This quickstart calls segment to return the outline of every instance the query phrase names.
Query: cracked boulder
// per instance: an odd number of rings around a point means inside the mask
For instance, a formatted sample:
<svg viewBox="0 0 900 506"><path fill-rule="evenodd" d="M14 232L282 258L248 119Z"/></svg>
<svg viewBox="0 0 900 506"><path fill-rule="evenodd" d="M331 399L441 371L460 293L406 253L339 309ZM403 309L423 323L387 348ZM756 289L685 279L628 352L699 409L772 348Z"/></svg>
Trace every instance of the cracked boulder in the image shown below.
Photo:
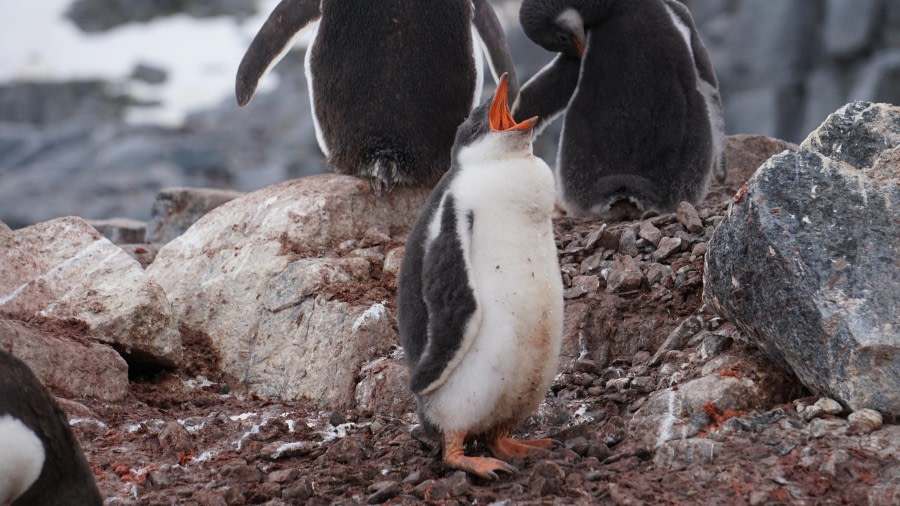
<svg viewBox="0 0 900 506"><path fill-rule="evenodd" d="M896 416L900 414L900 271L897 267L900 246L900 107L858 102L846 105L831 116L802 143L799 152L776 155L763 165L735 197L733 205L709 242L704 279L706 301L755 340L776 361L793 372L810 389L833 398L852 409L870 408Z"/></svg>
<svg viewBox="0 0 900 506"><path fill-rule="evenodd" d="M65 217L9 232L0 232L0 315L9 319L42 324L60 328L75 328L90 340L112 346L131 364L171 367L180 366L182 359L182 343L168 302L159 285L147 278L140 264L82 219L75 217Z"/></svg>
<svg viewBox="0 0 900 506"><path fill-rule="evenodd" d="M387 198L376 198L365 181L353 177L329 174L283 182L231 200L202 217L189 230L162 248L146 273L164 288L180 325L186 330L207 335L221 358L220 367L260 395L285 399L311 399L332 410L354 407L357 382L365 365L388 354L398 340L393 305L396 277L384 268L385 255L397 247L413 225L430 189L396 187Z"/></svg>

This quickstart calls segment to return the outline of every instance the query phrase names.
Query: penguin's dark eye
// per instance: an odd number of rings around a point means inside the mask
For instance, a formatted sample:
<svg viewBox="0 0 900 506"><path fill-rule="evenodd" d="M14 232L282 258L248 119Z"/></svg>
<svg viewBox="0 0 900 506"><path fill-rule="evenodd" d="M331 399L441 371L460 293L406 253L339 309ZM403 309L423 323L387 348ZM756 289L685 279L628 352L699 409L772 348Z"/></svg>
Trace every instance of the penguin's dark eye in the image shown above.
<svg viewBox="0 0 900 506"><path fill-rule="evenodd" d="M472 127L472 132L476 132L480 130L481 130L482 124L482 122L476 122Z"/></svg>

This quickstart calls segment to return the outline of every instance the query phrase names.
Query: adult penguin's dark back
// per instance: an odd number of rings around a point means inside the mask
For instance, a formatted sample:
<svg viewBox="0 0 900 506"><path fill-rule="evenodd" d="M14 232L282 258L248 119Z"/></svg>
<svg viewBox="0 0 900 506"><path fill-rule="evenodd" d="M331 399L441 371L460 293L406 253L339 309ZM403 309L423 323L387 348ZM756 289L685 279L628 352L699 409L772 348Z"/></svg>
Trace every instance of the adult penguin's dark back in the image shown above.
<svg viewBox="0 0 900 506"><path fill-rule="evenodd" d="M482 41L495 76L513 68L501 27L487 0L321 0L282 0L251 45L238 71L236 91L239 103L248 103L260 78L300 29L317 21L316 31L307 53L306 68L318 141L331 168L338 172L370 178L377 194L387 193L396 184L431 184L450 167L450 153L457 125L463 121L481 96Z"/></svg>
<svg viewBox="0 0 900 506"><path fill-rule="evenodd" d="M724 179L724 136L721 106L715 74L688 10L676 0L614 0L587 2L572 0L524 0L519 15L527 36L547 49L561 53L554 61L524 85L513 112L518 115L551 118L563 110L567 111L560 143L557 174L560 197L571 215L607 218L618 217L621 202L632 203L637 213L649 209L671 212L682 199L695 203L706 195L710 174Z"/></svg>

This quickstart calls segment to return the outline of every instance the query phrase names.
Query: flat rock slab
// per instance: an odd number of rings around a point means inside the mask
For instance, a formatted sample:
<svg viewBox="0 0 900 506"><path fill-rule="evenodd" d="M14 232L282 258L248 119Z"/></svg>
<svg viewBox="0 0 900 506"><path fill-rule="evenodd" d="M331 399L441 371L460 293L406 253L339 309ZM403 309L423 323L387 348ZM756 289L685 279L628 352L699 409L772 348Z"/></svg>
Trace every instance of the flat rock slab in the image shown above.
<svg viewBox="0 0 900 506"><path fill-rule="evenodd" d="M114 350L108 346L79 338L74 339L61 329L54 332L36 328L17 321L0 318L0 347L25 362L45 386L67 397L77 398L92 397L109 402L123 401L128 391L128 368L123 358Z"/></svg>
<svg viewBox="0 0 900 506"><path fill-rule="evenodd" d="M335 410L355 405L356 379L364 365L387 354L398 339L392 301L394 287L381 278L384 255L380 253L409 232L430 189L397 187L387 198L376 198L366 182L350 176L327 174L280 183L229 201L198 220L189 230L161 249L146 273L164 288L181 326L208 336L221 357L221 369L238 378L258 394L286 399L308 398Z"/></svg>
<svg viewBox="0 0 900 506"><path fill-rule="evenodd" d="M853 409L869 408L900 416L900 309L898 260L900 253L900 165L896 164L896 150L900 143L900 107L856 102L840 109L803 143L799 152L779 154L768 161L749 181L745 192L739 192L729 213L710 241L705 270L704 300L750 335L769 355L794 372L807 387L837 400Z"/></svg>
<svg viewBox="0 0 900 506"><path fill-rule="evenodd" d="M165 366L179 366L182 358L181 338L173 320L170 306L160 287L147 278L139 263L103 236L85 221L76 217L65 217L10 232L0 233L0 263L4 268L0 273L0 315L16 320L61 322L83 326L87 336L94 340L111 345L128 360Z"/></svg>

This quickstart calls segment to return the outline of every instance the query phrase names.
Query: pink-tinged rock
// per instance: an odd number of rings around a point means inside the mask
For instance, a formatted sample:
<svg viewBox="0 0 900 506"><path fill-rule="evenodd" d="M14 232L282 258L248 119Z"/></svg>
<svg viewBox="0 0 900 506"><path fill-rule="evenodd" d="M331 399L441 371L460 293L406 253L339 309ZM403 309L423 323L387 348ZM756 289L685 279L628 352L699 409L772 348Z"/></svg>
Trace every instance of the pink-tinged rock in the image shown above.
<svg viewBox="0 0 900 506"><path fill-rule="evenodd" d="M21 322L0 318L0 348L7 351L27 364L44 385L63 396L76 398L91 397L114 403L124 399L128 390L128 368L121 356L110 347L81 338L77 329L50 331L29 326Z"/></svg>
<svg viewBox="0 0 900 506"><path fill-rule="evenodd" d="M361 378L356 387L356 397L357 409L364 410L370 410L380 415L397 417L416 412L416 402L409 388L409 378L406 364L400 359L388 357L377 359L364 366L361 371Z"/></svg>
<svg viewBox="0 0 900 506"><path fill-rule="evenodd" d="M428 188L397 187L385 198L375 198L367 182L350 176L327 174L283 182L229 201L204 216L186 232L162 248L146 273L164 288L181 326L210 337L212 346L218 351L224 371L237 377L258 394L287 399L308 398L335 410L355 405L356 378L364 365L386 355L398 340L392 306L394 288L381 279L377 269L367 267L380 259L352 254L364 238L378 243L407 235L429 193Z"/></svg>
<svg viewBox="0 0 900 506"><path fill-rule="evenodd" d="M152 363L164 366L176 366L181 363L182 353L181 339L172 316L171 308L160 287L146 277L140 264L83 220L76 217L64 217L10 232L0 233L0 285L0 315L17 320L74 323L84 326L85 334L92 340L112 345L129 360Z"/></svg>
<svg viewBox="0 0 900 506"><path fill-rule="evenodd" d="M739 134L726 137L727 183L744 184L760 166L773 156L784 151L795 151L799 149L796 144L762 135Z"/></svg>

